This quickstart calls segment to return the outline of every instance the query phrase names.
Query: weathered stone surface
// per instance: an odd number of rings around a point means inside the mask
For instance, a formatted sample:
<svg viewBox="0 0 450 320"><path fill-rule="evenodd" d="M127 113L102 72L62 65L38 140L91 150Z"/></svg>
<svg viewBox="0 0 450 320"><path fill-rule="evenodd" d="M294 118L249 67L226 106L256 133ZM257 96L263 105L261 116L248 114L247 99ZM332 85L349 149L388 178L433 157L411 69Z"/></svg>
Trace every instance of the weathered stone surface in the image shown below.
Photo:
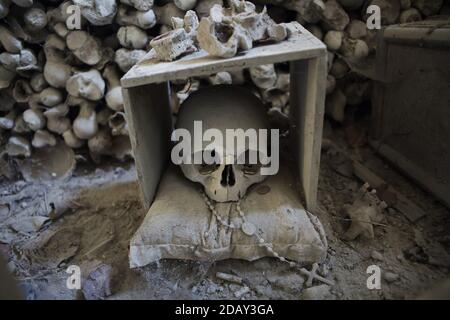
<svg viewBox="0 0 450 320"><path fill-rule="evenodd" d="M239 229L230 229L218 224L209 211L196 185L186 179L174 168L169 168L163 177L156 197L142 224L131 240L129 258L131 267L140 267L163 258L198 260L219 260L231 258L252 260L272 255L258 244L256 237L246 235ZM269 177L265 182L272 189L268 194L260 195L253 188L241 202L241 206L249 222L253 223L266 242L273 244L273 250L288 259L307 264L323 261L326 256L327 244L322 225L317 218L304 210L298 198L296 190L291 187L289 182L292 178L282 168L277 175ZM216 207L222 217L237 225L241 223L239 216L232 203L217 203Z"/></svg>

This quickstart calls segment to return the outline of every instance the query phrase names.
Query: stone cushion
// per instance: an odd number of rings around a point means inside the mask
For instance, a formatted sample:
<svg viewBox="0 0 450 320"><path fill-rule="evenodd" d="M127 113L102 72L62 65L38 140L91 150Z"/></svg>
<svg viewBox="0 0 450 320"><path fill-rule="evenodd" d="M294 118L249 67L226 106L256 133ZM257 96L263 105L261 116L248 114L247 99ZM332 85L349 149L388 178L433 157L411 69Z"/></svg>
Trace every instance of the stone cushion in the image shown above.
<svg viewBox="0 0 450 320"><path fill-rule="evenodd" d="M259 245L256 236L247 236L240 228L242 220L235 209L236 203L215 203L218 214L239 228L234 229L221 225L208 208L202 195L202 186L186 179L178 167L170 167L163 176L156 196L143 222L131 240L129 258L131 267L141 267L161 259L180 259L213 261L232 258L252 261L267 256L272 256L265 248ZM273 245L273 250L286 258L305 264L323 261L326 257L327 243L323 228L319 220L303 208L298 191L294 189L295 183L290 173L281 171L277 174L250 188L241 203L241 208L249 222L255 226L260 237ZM267 193L261 192L261 185L266 189Z"/></svg>

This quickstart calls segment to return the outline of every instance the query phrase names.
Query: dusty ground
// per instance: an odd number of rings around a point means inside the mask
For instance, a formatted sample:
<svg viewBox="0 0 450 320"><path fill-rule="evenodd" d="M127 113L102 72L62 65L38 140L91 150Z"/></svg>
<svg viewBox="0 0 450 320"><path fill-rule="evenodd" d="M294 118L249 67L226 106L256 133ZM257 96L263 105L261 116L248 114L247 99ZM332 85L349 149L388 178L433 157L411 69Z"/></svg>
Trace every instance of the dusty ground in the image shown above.
<svg viewBox="0 0 450 320"><path fill-rule="evenodd" d="M235 299L235 294L242 286L226 283L214 277L217 271L235 274L243 278L251 291L241 299L301 299L305 278L297 270L270 258L252 262L232 260L209 263L182 261L164 261L136 270L128 269L127 248L129 240L143 218L144 213L140 205L134 166L129 164L108 163L97 169L87 164L80 164L71 178L64 182L47 184L26 182L17 177L12 180L3 179L0 185L0 250L8 260L8 267L13 271L28 299L80 299L81 293L66 287L67 274L65 269L70 265L79 265L83 270L96 261L113 268L111 299ZM449 277L448 252L450 245L450 216L448 210L396 172L380 159L367 147L353 153L388 182L422 207L428 215L414 224L408 221L403 214L391 208L385 211L383 224L375 227L375 240L359 239L343 242L342 237L349 223L342 211L343 204L352 202L354 192L363 184L355 177L336 170L336 154L333 150L323 151L319 189L319 199L322 209L318 216L325 227L329 243L329 256L319 270L322 275L335 280L328 299L396 299L415 298L418 294ZM379 265L383 274L390 271L399 277L391 283L383 279L380 290L368 290L366 286L366 268L373 264ZM372 257L374 249L381 255L382 262ZM33 217L50 215L52 219L46 221L42 218L29 220ZM411 248L416 248L416 256L410 257Z"/></svg>

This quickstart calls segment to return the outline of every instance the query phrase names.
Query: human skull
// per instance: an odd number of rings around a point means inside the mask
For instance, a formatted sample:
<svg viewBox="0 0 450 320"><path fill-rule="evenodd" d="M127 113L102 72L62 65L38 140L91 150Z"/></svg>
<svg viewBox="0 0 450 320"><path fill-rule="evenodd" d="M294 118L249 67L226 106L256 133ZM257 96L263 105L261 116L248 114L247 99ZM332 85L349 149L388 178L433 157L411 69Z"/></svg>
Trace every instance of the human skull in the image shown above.
<svg viewBox="0 0 450 320"><path fill-rule="evenodd" d="M195 159L195 155L200 156L207 154L215 159L214 163L208 164L204 161L199 164L195 161L191 164L181 163L181 168L184 174L189 180L200 183L204 186L205 193L212 199L218 202L237 201L244 196L250 186L264 180L266 176L261 175L261 157L267 157L267 147L261 147L261 142L258 135L258 143L254 143L249 139L245 139L243 144L227 142L227 129L241 129L245 132L249 129L255 129L256 134L261 129L268 129L264 106L258 98L244 88L230 85L219 85L198 90L189 96L181 106L177 121L176 128L186 129L194 137L199 134L203 135L208 129L214 129L222 134L223 140L212 139L199 144L193 143L192 151L190 155L191 159ZM202 121L202 133L195 129L194 121ZM250 161L250 154L254 155L259 161ZM266 146L267 141L263 142L263 146Z"/></svg>

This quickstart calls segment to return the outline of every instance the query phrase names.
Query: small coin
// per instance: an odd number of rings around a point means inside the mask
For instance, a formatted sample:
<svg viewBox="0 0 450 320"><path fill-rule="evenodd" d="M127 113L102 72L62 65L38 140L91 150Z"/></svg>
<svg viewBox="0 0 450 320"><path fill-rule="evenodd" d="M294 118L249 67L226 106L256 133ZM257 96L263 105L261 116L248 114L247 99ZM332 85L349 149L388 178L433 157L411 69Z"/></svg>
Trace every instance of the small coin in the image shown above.
<svg viewBox="0 0 450 320"><path fill-rule="evenodd" d="M242 229L243 233L249 236L255 235L256 229L255 225L249 222L244 222L241 226L241 231Z"/></svg>
<svg viewBox="0 0 450 320"><path fill-rule="evenodd" d="M269 186L265 185L261 185L263 186L258 187L256 191L257 191L258 194L262 195L267 194L271 190Z"/></svg>

